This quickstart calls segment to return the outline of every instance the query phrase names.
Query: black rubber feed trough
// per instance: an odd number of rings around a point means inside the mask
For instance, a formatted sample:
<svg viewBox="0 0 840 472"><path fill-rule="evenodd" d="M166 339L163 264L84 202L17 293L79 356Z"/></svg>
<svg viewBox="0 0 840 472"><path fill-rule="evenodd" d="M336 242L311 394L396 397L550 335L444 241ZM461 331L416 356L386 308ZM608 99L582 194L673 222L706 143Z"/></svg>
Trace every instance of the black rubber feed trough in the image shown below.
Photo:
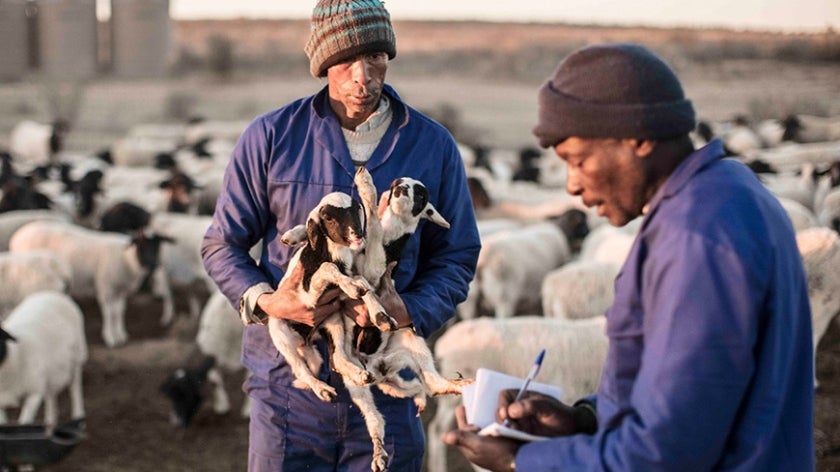
<svg viewBox="0 0 840 472"><path fill-rule="evenodd" d="M84 437L85 419L75 419L62 424L56 427L52 434L48 436L43 425L0 425L0 471L4 467L10 467L14 470L21 466L40 466L58 462L80 443Z"/></svg>

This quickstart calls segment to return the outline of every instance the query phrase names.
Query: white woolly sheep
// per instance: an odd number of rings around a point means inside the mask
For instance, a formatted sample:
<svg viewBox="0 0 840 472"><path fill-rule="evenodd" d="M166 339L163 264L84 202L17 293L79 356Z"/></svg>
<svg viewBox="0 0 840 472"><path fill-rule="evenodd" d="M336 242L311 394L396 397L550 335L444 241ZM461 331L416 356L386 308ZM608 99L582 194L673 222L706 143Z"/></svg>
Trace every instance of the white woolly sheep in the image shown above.
<svg viewBox="0 0 840 472"><path fill-rule="evenodd" d="M814 213L814 212L797 201L786 197L778 197L779 201L786 212L793 225L795 231L799 231L817 225L817 218Z"/></svg>
<svg viewBox="0 0 840 472"><path fill-rule="evenodd" d="M811 163L815 165L826 164L836 160L838 155L840 155L840 141L832 141L828 142L804 143L784 143L776 147L762 150L757 157L771 164L778 169L789 170L800 169L804 163Z"/></svg>
<svg viewBox="0 0 840 472"><path fill-rule="evenodd" d="M814 227L798 232L796 236L798 248L802 256L807 278L809 298L812 312L813 346L815 360L819 342L831 322L840 311L840 299L837 295L840 291L840 238L835 230L821 227ZM814 386L818 386L815 369Z"/></svg>
<svg viewBox="0 0 840 472"><path fill-rule="evenodd" d="M72 272L67 262L53 252L44 250L35 250L15 253L4 252L0 253L0 320L29 295L40 291L49 290L60 292L66 292L71 281Z"/></svg>
<svg viewBox="0 0 840 472"><path fill-rule="evenodd" d="M79 297L96 297L103 318L102 337L108 348L125 343L127 339L124 318L128 297L139 289L142 282L157 266L161 242L171 242L171 239L157 235L130 237L122 234L98 232L71 224L42 221L36 221L23 226L13 236L9 246L11 252L45 249L53 251L65 259L72 269L72 278L69 293ZM165 304L162 317L164 323L172 318L172 307Z"/></svg>
<svg viewBox="0 0 840 472"><path fill-rule="evenodd" d="M22 164L31 167L50 164L54 158L55 154L61 150L64 133L66 132L66 125L59 120L51 124L44 124L29 120L24 120L17 123L10 132L9 139L10 150L20 158Z"/></svg>
<svg viewBox="0 0 840 472"><path fill-rule="evenodd" d="M802 143L807 143L833 141L840 140L840 118L836 117L822 117L813 115L798 114L787 117L787 120L792 122L795 131L793 133L793 140Z"/></svg>
<svg viewBox="0 0 840 472"><path fill-rule="evenodd" d="M20 303L3 323L0 329L0 409L17 405L23 399L17 423L24 424L33 423L43 400L45 405L44 422L49 430L57 424L58 411L57 396L69 386L72 418L83 418L85 414L82 390L82 370L88 355L84 327L83 315L77 304L68 296L60 292L43 291L30 295Z"/></svg>
<svg viewBox="0 0 840 472"><path fill-rule="evenodd" d="M176 236L174 243L161 247L160 262L165 269L169 281L168 286L173 290L184 290L187 295L191 318L198 319L201 308L202 297L215 291L217 287L204 268L200 253L200 245L205 234L212 221L212 217L179 213L161 212L151 214L150 228L158 234L165 234ZM203 295L195 291L194 283L201 283L206 291ZM165 296L164 292L158 295Z"/></svg>
<svg viewBox="0 0 840 472"><path fill-rule="evenodd" d="M562 400L568 404L597 391L608 348L608 339L605 333L605 318L602 316L578 320L554 319L532 316L524 316L507 319L482 318L457 322L438 339L434 352L442 373L451 375L457 372L467 377L475 377L478 368L485 368L515 376L524 377L542 347L546 352L538 381L559 386L563 389ZM437 401L437 412L428 427L427 455L429 470L443 472L447 471L446 448L441 439L443 434L454 427L454 412L459 400L452 397L440 397Z"/></svg>
<svg viewBox="0 0 840 472"><path fill-rule="evenodd" d="M830 228L840 232L840 190L835 190L828 193L823 200L820 213L818 214L817 219L819 225Z"/></svg>
<svg viewBox="0 0 840 472"><path fill-rule="evenodd" d="M494 219L476 220L480 238L483 241L494 233L522 228L525 224L520 221L507 218L496 218ZM480 287L477 280L474 278L470 281L467 298L456 307L458 318L462 320L476 318L480 305ZM452 319L449 323L454 323L456 319Z"/></svg>
<svg viewBox="0 0 840 472"><path fill-rule="evenodd" d="M494 317L507 318L515 315L520 309L527 312L540 309L541 305L538 291L533 288L538 287L547 273L569 261L572 255L567 237L554 223L538 223L518 230L495 233L483 241L477 264L476 273L482 304L494 311Z"/></svg>
<svg viewBox="0 0 840 472"><path fill-rule="evenodd" d="M0 214L0 251L9 251L9 242L13 234L21 227L30 222L44 220L62 222L70 222L71 218L68 214L54 210L19 210Z"/></svg>
<svg viewBox="0 0 840 472"><path fill-rule="evenodd" d="M578 319L604 315L607 309L612 305L614 298L614 281L620 269L620 264L583 260L571 262L552 271L545 276L541 286L543 316L553 318Z"/></svg>
<svg viewBox="0 0 840 472"><path fill-rule="evenodd" d="M161 153L170 152L174 151L181 142L177 139L153 139L141 137L125 136L112 144L111 149L111 157L115 167L150 167L153 165L155 156Z"/></svg>
<svg viewBox="0 0 840 472"><path fill-rule="evenodd" d="M775 195L780 198L787 198L798 202L811 211L814 209L814 201L818 177L814 164L810 162L805 162L801 165L798 175L782 174L762 174L761 179L762 183Z"/></svg>
<svg viewBox="0 0 840 472"><path fill-rule="evenodd" d="M580 251L579 260L587 260L622 265L628 255L642 222L642 218L638 217L623 227L617 227L607 224L600 225L593 229L582 242Z"/></svg>
<svg viewBox="0 0 840 472"><path fill-rule="evenodd" d="M198 119L191 122L187 127L184 134L184 140L185 144L193 144L205 139L218 139L236 142L241 134L251 122L247 120L216 120Z"/></svg>

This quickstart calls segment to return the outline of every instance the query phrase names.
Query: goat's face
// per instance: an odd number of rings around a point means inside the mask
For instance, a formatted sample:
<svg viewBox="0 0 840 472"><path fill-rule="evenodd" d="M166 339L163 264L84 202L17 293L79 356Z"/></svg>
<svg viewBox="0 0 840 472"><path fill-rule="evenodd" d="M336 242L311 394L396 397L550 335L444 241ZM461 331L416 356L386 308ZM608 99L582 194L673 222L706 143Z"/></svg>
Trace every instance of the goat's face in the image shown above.
<svg viewBox="0 0 840 472"><path fill-rule="evenodd" d="M432 204L429 199L429 192L423 183L417 180L406 177L402 177L393 181L387 194L387 205L390 211L404 220L423 218L428 219L438 225L447 229L451 226L440 214Z"/></svg>
<svg viewBox="0 0 840 472"><path fill-rule="evenodd" d="M307 224L307 234L310 245L315 249L320 244L321 238L325 238L336 245L348 247L351 251L360 251L364 248L366 234L363 208L359 202L343 192L333 192L324 197L319 204L310 214Z"/></svg>

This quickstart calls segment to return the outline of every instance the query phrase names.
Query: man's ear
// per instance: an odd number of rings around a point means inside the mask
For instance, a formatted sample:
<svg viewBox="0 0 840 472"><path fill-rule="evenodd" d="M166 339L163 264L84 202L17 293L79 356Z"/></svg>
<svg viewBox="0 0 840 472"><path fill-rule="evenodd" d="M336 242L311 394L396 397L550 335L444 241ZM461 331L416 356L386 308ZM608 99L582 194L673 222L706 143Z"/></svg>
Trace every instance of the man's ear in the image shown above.
<svg viewBox="0 0 840 472"><path fill-rule="evenodd" d="M648 157L652 153L656 146L656 141L648 139L643 140L641 139L631 139L632 143L634 147L634 151L637 157L644 158Z"/></svg>

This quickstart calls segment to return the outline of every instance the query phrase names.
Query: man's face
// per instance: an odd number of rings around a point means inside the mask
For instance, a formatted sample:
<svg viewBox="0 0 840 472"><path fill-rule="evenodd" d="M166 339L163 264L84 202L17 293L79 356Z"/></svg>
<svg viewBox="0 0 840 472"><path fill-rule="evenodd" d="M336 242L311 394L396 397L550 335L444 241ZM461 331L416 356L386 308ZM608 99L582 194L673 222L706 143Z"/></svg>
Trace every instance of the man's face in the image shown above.
<svg viewBox="0 0 840 472"><path fill-rule="evenodd" d="M363 122L378 108L388 66L388 55L384 52L359 55L334 65L327 70L327 74L331 104L341 123L345 128L352 129Z"/></svg>
<svg viewBox="0 0 840 472"><path fill-rule="evenodd" d="M607 218L613 226L622 226L640 215L647 200L646 189L646 176L643 156L639 156L637 140L601 139L593 139L570 137L554 147L556 153L567 165L567 192L572 195L579 195L587 207L597 206L599 215Z"/></svg>

